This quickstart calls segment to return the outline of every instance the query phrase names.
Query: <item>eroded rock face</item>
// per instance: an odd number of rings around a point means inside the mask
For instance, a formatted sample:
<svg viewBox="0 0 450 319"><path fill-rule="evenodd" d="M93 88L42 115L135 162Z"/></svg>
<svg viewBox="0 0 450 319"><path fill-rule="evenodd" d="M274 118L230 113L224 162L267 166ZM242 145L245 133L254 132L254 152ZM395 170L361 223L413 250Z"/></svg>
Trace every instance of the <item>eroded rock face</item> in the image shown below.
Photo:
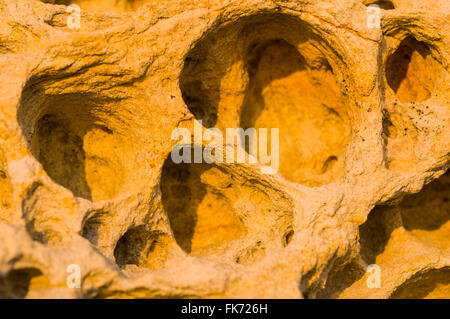
<svg viewBox="0 0 450 319"><path fill-rule="evenodd" d="M81 7L79 28L73 26L76 11L67 11L68 1L0 0L0 248L0 297L13 298L352 298L450 298L450 145L449 60L450 34L448 1L308 1L253 0L249 1L178 1L82 0L72 2ZM202 131L212 127L224 132L228 128L279 128L279 173L265 174L260 163L174 163L170 155L177 141L170 139L175 128L193 130L195 121L202 121ZM80 275L80 288L70 288L74 282L77 269ZM204 152L208 142L204 140L198 147Z"/></svg>

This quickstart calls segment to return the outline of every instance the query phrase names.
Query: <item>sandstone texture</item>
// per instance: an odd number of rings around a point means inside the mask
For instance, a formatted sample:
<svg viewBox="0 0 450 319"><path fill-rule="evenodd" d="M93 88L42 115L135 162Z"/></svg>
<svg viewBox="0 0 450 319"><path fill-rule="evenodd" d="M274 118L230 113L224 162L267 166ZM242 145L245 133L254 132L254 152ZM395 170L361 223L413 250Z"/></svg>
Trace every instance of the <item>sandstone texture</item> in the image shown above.
<svg viewBox="0 0 450 319"><path fill-rule="evenodd" d="M75 13L67 8L71 1L0 0L0 298L450 298L450 24L450 3L446 0L409 1L307 0L73 0L81 8L79 29L69 24ZM279 128L280 167L277 174L263 174L259 163L173 163L170 154L177 141L170 139L174 128L193 129L195 120L202 120L204 133L207 128ZM80 287L69 286L74 265L80 269ZM371 286L370 264L378 267L379 285ZM371 20L379 13L380 25Z"/></svg>

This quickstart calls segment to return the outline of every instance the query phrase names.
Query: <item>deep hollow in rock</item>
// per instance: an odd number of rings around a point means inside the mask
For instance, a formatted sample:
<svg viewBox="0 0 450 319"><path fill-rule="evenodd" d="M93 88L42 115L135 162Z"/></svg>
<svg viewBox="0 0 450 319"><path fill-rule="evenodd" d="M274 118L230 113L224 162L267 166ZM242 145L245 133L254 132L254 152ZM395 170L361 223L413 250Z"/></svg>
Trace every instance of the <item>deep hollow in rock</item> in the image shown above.
<svg viewBox="0 0 450 319"><path fill-rule="evenodd" d="M450 186L450 171L427 185L418 193L407 195L396 206L387 206L381 205L377 206L370 212L366 221L359 228L360 255L361 259L355 259L342 266L336 265L328 275L326 286L318 294L318 298L337 298L346 289L350 287L364 276L367 265L382 263L397 257L385 249L398 246L390 252L399 253L398 248L399 241L405 240L405 236L395 237L400 239L391 240L392 234L397 228L404 228L400 233L407 231L419 240L432 247L444 250L448 250L450 246L450 206L449 202ZM416 275L401 286L392 294L392 298L440 298L450 291L449 279L449 271L433 271L429 273Z"/></svg>
<svg viewBox="0 0 450 319"><path fill-rule="evenodd" d="M116 246L114 252L116 263L122 267L129 264L133 264L141 267L145 267L151 269L157 269L163 267L169 254L169 248L171 241L170 236L158 231L149 231L142 225L130 229L121 237Z"/></svg>
<svg viewBox="0 0 450 319"><path fill-rule="evenodd" d="M90 101L80 96L55 97L48 101L48 106L37 122L35 127L31 149L51 178L63 186L73 191L74 195L92 200L112 199L123 184L124 170L121 160L121 155L118 151L122 143L121 138L110 129L108 123L95 114L96 105L94 101Z"/></svg>
<svg viewBox="0 0 450 319"><path fill-rule="evenodd" d="M376 206L369 214L365 223L359 226L360 255L367 264L376 264L376 257L382 253L387 245L392 233L399 225L396 216L395 208L391 206Z"/></svg>
<svg viewBox="0 0 450 319"><path fill-rule="evenodd" d="M348 139L349 129L345 117L345 107L331 69L328 63L324 60L322 65L318 66L314 69L307 65L305 58L298 52L296 48L283 40L265 42L252 53L253 58L249 63L250 83L241 113L240 124L245 129L252 127L256 129L274 127L280 128L280 173L290 180L308 185L315 186L332 181L342 168L342 151Z"/></svg>
<svg viewBox="0 0 450 319"><path fill-rule="evenodd" d="M400 218L395 210L395 207L379 205L374 207L363 224L359 226L359 241L360 247L359 256L347 262L340 260L336 260L328 274L325 287L317 292L317 298L338 298L344 291L362 278L366 273L368 264L376 264L378 256L383 253L391 237L392 232L399 227Z"/></svg>
<svg viewBox="0 0 450 319"><path fill-rule="evenodd" d="M200 255L209 250L217 248L233 240L245 236L246 230L242 222L238 217L233 209L232 202L213 185L209 183L208 178L214 179L216 183L227 183L227 180L219 180L214 176L218 169L213 164L188 164L184 163L176 164L169 157L164 164L161 183L162 201L169 218L171 227L178 244L185 252Z"/></svg>
<svg viewBox="0 0 450 319"><path fill-rule="evenodd" d="M26 298L30 290L35 288L44 287L48 286L48 282L46 277L42 273L39 269L35 268L22 268L9 271L6 275L0 278L0 298Z"/></svg>
<svg viewBox="0 0 450 319"><path fill-rule="evenodd" d="M177 243L186 252L197 256L216 255L226 255L227 261L249 264L255 263L263 258L267 252L287 246L294 234L293 229L293 223L292 204L289 198L263 181L255 180L253 173L244 171L236 173L240 168L231 164L217 163L213 164L199 163L185 163L175 164L170 155L166 160L162 168L161 183L162 203Z"/></svg>
<svg viewBox="0 0 450 319"><path fill-rule="evenodd" d="M289 180L311 186L319 186L341 178L343 170L345 149L351 134L351 126L346 104L331 63L339 60L328 46L305 22L287 15L267 14L244 18L230 26L220 27L205 35L187 56L180 80L180 86L184 100L192 113L208 127L213 126L223 129L228 127L259 128L279 128L280 172Z"/></svg>
<svg viewBox="0 0 450 319"><path fill-rule="evenodd" d="M434 247L442 249L450 249L450 171L438 179L433 181L424 187L419 193L406 196L402 201L399 206L400 213L402 218L404 228L418 239Z"/></svg>
<svg viewBox="0 0 450 319"><path fill-rule="evenodd" d="M410 36L402 41L394 53L388 57L386 64L386 78L389 86L401 102L418 102L426 100L431 97L434 90L435 83L438 75L438 66L437 62L433 57L430 49L426 43L417 41L414 37Z"/></svg>
<svg viewBox="0 0 450 319"><path fill-rule="evenodd" d="M75 196L95 201L112 199L125 188L127 174L137 174L133 168L138 163L130 160L135 149L139 150L139 141L133 134L135 129L127 125L130 121L128 111L118 106L116 102L87 93L79 94L64 94L48 95L37 89L31 84L24 89L20 106L17 113L17 117L31 152L40 162L47 173L55 182L72 191Z"/></svg>
<svg viewBox="0 0 450 319"><path fill-rule="evenodd" d="M365 275L365 270L363 266L359 264L357 260L353 260L343 265L336 265L329 271L327 279L326 284L324 288L318 291L316 297L320 299L333 299L338 298L341 293Z"/></svg>
<svg viewBox="0 0 450 319"><path fill-rule="evenodd" d="M395 299L448 299L450 295L450 267L445 267L445 268L429 270L415 275L395 290L392 294L390 298Z"/></svg>

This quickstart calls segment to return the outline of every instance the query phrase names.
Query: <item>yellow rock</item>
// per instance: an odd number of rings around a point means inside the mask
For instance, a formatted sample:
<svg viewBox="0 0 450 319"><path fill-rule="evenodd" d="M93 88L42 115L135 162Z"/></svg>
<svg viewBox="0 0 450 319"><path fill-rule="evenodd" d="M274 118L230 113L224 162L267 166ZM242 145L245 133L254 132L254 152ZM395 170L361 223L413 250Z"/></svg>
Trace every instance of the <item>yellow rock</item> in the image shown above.
<svg viewBox="0 0 450 319"><path fill-rule="evenodd" d="M0 0L0 253L0 297L17 298L450 298L450 72L450 6L447 0L422 1L230 0L73 0ZM262 164L250 162L206 162L217 155L206 137L197 143L195 130L200 120L202 136L235 128L254 129L260 141L262 129L279 128L279 165L277 174L267 174ZM187 129L196 150L205 156L201 162L175 164L171 155L178 141L171 138L176 129ZM251 150L223 139L215 142L226 152ZM267 151L277 150L271 143Z"/></svg>

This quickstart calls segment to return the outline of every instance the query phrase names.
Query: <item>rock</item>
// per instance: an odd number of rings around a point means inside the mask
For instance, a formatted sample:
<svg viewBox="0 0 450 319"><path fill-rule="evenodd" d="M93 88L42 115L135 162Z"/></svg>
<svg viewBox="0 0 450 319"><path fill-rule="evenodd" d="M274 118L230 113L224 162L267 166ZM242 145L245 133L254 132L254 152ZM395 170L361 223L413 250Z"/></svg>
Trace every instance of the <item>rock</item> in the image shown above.
<svg viewBox="0 0 450 319"><path fill-rule="evenodd" d="M0 257L0 297L15 298L450 298L450 94L449 85L450 33L448 1L361 1L201 0L169 1L89 0L68 1L0 0ZM246 152L236 139L224 140L226 128L253 129L260 143L264 129L279 128L279 161L276 174L268 174L260 152L245 161L211 161L229 152ZM186 131L193 135L194 151L203 154L203 163L174 163L171 155L178 142L172 134ZM278 144L270 143L267 152L276 152ZM210 139L222 133L214 148ZM277 136L270 130L268 141Z"/></svg>

